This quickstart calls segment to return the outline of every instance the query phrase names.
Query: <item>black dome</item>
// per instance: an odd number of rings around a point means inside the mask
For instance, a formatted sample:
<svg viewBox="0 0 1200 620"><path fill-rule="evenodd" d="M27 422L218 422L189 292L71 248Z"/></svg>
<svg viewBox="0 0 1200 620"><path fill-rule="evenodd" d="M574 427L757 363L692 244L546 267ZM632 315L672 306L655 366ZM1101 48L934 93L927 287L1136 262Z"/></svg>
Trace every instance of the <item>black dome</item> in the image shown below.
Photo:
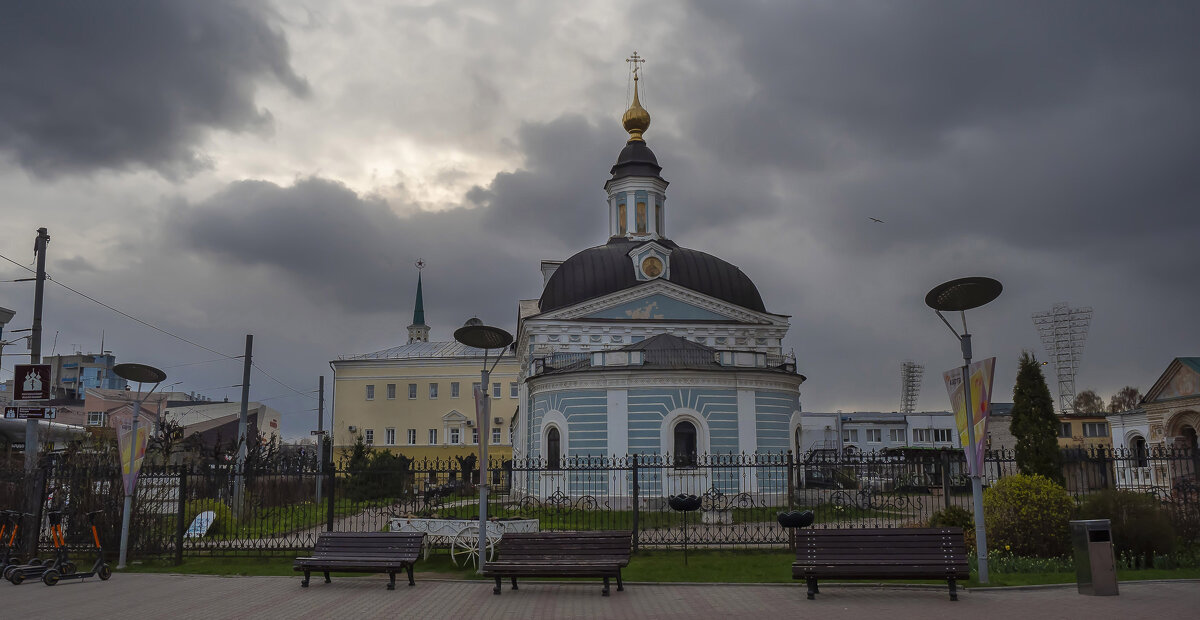
<svg viewBox="0 0 1200 620"><path fill-rule="evenodd" d="M661 166L658 165L657 158L644 141L638 140L630 140L621 152L616 163L611 169L612 176L610 180L614 180L630 176L639 176L660 178Z"/></svg>
<svg viewBox="0 0 1200 620"><path fill-rule="evenodd" d="M632 260L627 254L635 248L650 242L645 240L632 241L621 237L612 237L607 244L580 251L561 264L547 283L539 302L540 310L546 312L632 287L642 283L636 277ZM739 268L710 254L682 247L666 239L658 239L657 244L671 249L669 260L669 281L687 288L755 311L767 312L755 284Z"/></svg>

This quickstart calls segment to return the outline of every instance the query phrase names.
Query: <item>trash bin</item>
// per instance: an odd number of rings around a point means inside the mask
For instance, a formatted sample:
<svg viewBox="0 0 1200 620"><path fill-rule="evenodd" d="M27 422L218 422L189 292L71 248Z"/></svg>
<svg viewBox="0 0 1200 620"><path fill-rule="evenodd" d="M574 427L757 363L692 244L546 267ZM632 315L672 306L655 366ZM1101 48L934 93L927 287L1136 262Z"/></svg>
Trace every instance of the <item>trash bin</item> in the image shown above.
<svg viewBox="0 0 1200 620"><path fill-rule="evenodd" d="M1069 522L1079 594L1103 596L1119 594L1118 589L1114 556L1113 552L1110 519L1096 519L1094 520L1077 520Z"/></svg>

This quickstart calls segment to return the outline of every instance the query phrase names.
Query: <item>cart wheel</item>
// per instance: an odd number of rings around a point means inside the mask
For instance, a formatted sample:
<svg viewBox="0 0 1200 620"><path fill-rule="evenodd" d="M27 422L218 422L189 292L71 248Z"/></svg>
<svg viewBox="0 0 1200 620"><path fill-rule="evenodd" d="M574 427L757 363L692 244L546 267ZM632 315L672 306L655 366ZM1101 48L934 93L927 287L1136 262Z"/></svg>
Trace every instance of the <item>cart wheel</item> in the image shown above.
<svg viewBox="0 0 1200 620"><path fill-rule="evenodd" d="M112 568L108 564L104 564L98 569L97 574L98 578L104 581L108 580L112 575Z"/></svg>
<svg viewBox="0 0 1200 620"><path fill-rule="evenodd" d="M451 549L451 556L456 566L461 564L465 566L468 562L474 565L478 565L478 550L479 526L470 526L460 531L458 535L454 537ZM488 539L486 544L487 550L487 560L492 560L495 554L496 540Z"/></svg>
<svg viewBox="0 0 1200 620"><path fill-rule="evenodd" d="M9 578L10 582L14 585L20 585L24 580L24 574L18 571L14 571Z"/></svg>
<svg viewBox="0 0 1200 620"><path fill-rule="evenodd" d="M42 581L48 586L52 586L57 584L60 578L60 574L58 570L54 569L48 569L42 576Z"/></svg>
<svg viewBox="0 0 1200 620"><path fill-rule="evenodd" d="M77 571L77 566L71 562L67 562L62 565L60 572L61 575L66 575L73 574Z"/></svg>

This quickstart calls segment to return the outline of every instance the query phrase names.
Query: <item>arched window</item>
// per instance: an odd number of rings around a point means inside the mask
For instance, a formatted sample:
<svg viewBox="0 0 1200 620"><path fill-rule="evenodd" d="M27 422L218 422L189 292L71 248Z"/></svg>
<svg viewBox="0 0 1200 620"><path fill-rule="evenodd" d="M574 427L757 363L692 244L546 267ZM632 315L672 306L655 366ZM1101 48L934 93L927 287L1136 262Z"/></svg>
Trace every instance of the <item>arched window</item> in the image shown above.
<svg viewBox="0 0 1200 620"><path fill-rule="evenodd" d="M1148 467L1148 459L1146 441L1141 435L1137 435L1133 439L1130 445L1136 467Z"/></svg>
<svg viewBox="0 0 1200 620"><path fill-rule="evenodd" d="M561 446L559 429L556 427L552 427L547 431L545 452L547 459L547 468L551 470L557 470L561 469Z"/></svg>
<svg viewBox="0 0 1200 620"><path fill-rule="evenodd" d="M627 231L627 211L626 204L623 200L618 205L617 213L618 225L618 234L623 237Z"/></svg>
<svg viewBox="0 0 1200 620"><path fill-rule="evenodd" d="M635 217L636 233L643 234L647 232L647 209L646 202L642 201L636 202L635 213Z"/></svg>
<svg viewBox="0 0 1200 620"><path fill-rule="evenodd" d="M682 420L676 424L673 430L673 450L676 467L694 467L698 464L697 445L697 431L695 425L687 420Z"/></svg>

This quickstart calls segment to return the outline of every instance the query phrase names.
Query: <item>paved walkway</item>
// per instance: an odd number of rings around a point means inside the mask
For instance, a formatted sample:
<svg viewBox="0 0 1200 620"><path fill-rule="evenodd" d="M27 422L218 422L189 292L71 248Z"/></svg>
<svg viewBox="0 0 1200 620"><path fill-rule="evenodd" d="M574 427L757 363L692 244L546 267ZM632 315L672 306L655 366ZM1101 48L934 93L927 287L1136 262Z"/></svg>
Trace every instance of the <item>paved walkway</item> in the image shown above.
<svg viewBox="0 0 1200 620"><path fill-rule="evenodd" d="M802 585L626 585L626 590L601 598L599 583L527 583L517 593L506 588L502 596L493 596L489 582L419 580L415 588L398 583L396 591L387 591L381 577L341 578L328 585L317 578L309 589L300 589L298 577L223 577L143 574L116 574L110 581L64 582L50 589L36 581L17 586L0 583L0 608L8 618L52 617L58 620L126 617L143 619L306 618L494 618L498 619L635 618L687 619L732 617L849 619L884 618L890 620L943 618L1112 619L1193 617L1200 606L1200 582L1123 582L1120 597L1079 596L1073 587L960 591L960 601L950 602L945 588L823 585L816 601L806 601Z"/></svg>

